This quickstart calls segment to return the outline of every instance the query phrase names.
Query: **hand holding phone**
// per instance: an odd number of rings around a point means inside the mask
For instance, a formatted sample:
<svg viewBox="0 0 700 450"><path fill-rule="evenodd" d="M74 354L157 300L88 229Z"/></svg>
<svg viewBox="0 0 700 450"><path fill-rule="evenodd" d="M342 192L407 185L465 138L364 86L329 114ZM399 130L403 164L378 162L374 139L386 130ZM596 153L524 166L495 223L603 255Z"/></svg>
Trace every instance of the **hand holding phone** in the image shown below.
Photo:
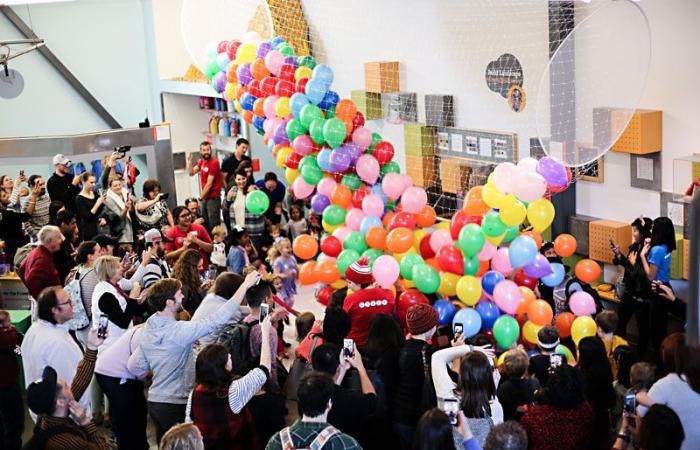
<svg viewBox="0 0 700 450"><path fill-rule="evenodd" d="M624 401L623 409L624 413L628 415L632 415L635 414L636 410L636 394L632 393L626 395Z"/></svg>
<svg viewBox="0 0 700 450"><path fill-rule="evenodd" d="M443 399L443 411L449 416L450 422L453 426L457 426L458 422L458 415L460 410L459 403L456 399Z"/></svg>
<svg viewBox="0 0 700 450"><path fill-rule="evenodd" d="M349 359L353 358L355 352L355 348L354 341L355 340L346 338L343 342L343 356L345 359Z"/></svg>
<svg viewBox="0 0 700 450"><path fill-rule="evenodd" d="M454 326L454 338L457 339L458 339L461 334L462 336L463 330L463 325L460 323L456 323Z"/></svg>
<svg viewBox="0 0 700 450"><path fill-rule="evenodd" d="M102 314L99 319L97 333L97 337L101 339L105 339L107 334L108 324L109 326L109 319L108 315L104 314Z"/></svg>
<svg viewBox="0 0 700 450"><path fill-rule="evenodd" d="M562 365L563 363L563 355L556 353L552 353L554 354L550 354L550 367L554 369Z"/></svg>
<svg viewBox="0 0 700 450"><path fill-rule="evenodd" d="M269 312L269 305L266 303L264 303L260 305L260 317L259 322L261 322L268 316Z"/></svg>

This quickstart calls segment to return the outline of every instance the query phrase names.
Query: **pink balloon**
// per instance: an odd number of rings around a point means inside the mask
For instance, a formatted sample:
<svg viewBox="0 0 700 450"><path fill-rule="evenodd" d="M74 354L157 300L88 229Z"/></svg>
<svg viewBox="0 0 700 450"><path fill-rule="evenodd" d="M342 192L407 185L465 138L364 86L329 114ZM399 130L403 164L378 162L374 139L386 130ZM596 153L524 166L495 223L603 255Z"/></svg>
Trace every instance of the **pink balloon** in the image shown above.
<svg viewBox="0 0 700 450"><path fill-rule="evenodd" d="M448 230L437 230L430 235L430 240L429 242L432 250L437 254L440 249L441 248L446 245L452 245L453 243L451 235Z"/></svg>
<svg viewBox="0 0 700 450"><path fill-rule="evenodd" d="M374 216L378 218L381 218L384 212L384 204L382 198L375 194L367 194L362 201L362 209L365 214L369 216Z"/></svg>
<svg viewBox="0 0 700 450"><path fill-rule="evenodd" d="M270 50L265 57L265 64L268 69L273 75L278 75L281 67L284 63L284 55L276 50Z"/></svg>
<svg viewBox="0 0 700 450"><path fill-rule="evenodd" d="M403 174L401 175L405 188L406 189L407 189L413 186L413 181L410 176Z"/></svg>
<svg viewBox="0 0 700 450"><path fill-rule="evenodd" d="M263 107L264 112L266 117L271 118L277 117L275 110L276 104L280 96L273 95L268 97L264 100Z"/></svg>
<svg viewBox="0 0 700 450"><path fill-rule="evenodd" d="M490 260L495 256L497 251L497 247L492 244L487 240L485 240L484 245L481 251L477 254L477 258L481 261L486 261Z"/></svg>
<svg viewBox="0 0 700 450"><path fill-rule="evenodd" d="M509 256L508 247L502 247L497 250L495 255L491 260L491 268L507 277L514 271L510 263Z"/></svg>
<svg viewBox="0 0 700 450"><path fill-rule="evenodd" d="M596 310L595 302L591 295L586 292L579 291L574 293L570 296L569 303L569 307L573 313L577 316L592 315Z"/></svg>
<svg viewBox="0 0 700 450"><path fill-rule="evenodd" d="M521 170L516 179L513 186L514 188L513 192L517 198L528 203L540 199L546 191L547 185L546 180L539 174L532 172L526 172Z"/></svg>
<svg viewBox="0 0 700 450"><path fill-rule="evenodd" d="M520 160L517 165L520 173L527 172L531 172L536 173L537 165L537 160L531 157L527 157Z"/></svg>
<svg viewBox="0 0 700 450"><path fill-rule="evenodd" d="M297 177L293 184L293 191L295 196L299 199L305 199L309 197L313 192L315 187L309 184L303 180L303 177Z"/></svg>
<svg viewBox="0 0 700 450"><path fill-rule="evenodd" d="M313 144L310 136L305 134L297 137L293 140L292 146L295 152L303 156L304 156L310 153L313 147Z"/></svg>
<svg viewBox="0 0 700 450"><path fill-rule="evenodd" d="M345 238L351 231L348 227L344 226L342 226L338 228L332 233L333 236L337 238L342 242L343 242Z"/></svg>
<svg viewBox="0 0 700 450"><path fill-rule="evenodd" d="M382 182L382 188L384 193L390 198L395 200L399 198L404 191L406 187L402 178L401 174L392 173L388 173L383 177Z"/></svg>
<svg viewBox="0 0 700 450"><path fill-rule="evenodd" d="M324 177L319 182L317 186L318 193L326 196L330 198L332 190L337 184L335 180L331 178ZM296 144L296 141L298 138L294 140Z"/></svg>
<svg viewBox="0 0 700 450"><path fill-rule="evenodd" d="M494 289L493 296L496 305L503 311L508 314L515 314L520 304L522 294L517 284L510 280L505 280L498 283Z"/></svg>
<svg viewBox="0 0 700 450"><path fill-rule="evenodd" d="M372 273L376 281L384 288L390 288L398 278L400 271L399 264L393 256L383 255L376 259L372 269Z"/></svg>
<svg viewBox="0 0 700 450"><path fill-rule="evenodd" d="M428 199L425 190L419 187L410 187L405 190L401 197L401 205L403 210L415 214L420 212L427 204Z"/></svg>
<svg viewBox="0 0 700 450"><path fill-rule="evenodd" d="M317 259L317 262L321 262L327 260L332 261L336 261L336 257L331 257L323 253L320 253Z"/></svg>
<svg viewBox="0 0 700 450"><path fill-rule="evenodd" d="M380 171L380 166L378 161L372 155L364 154L360 156L356 163L356 173L362 180L371 185L375 183L379 177Z"/></svg>
<svg viewBox="0 0 700 450"><path fill-rule="evenodd" d="M346 226L352 231L359 231L361 222L365 218L365 214L363 213L362 209L356 208L352 208L347 211L345 221Z"/></svg>
<svg viewBox="0 0 700 450"><path fill-rule="evenodd" d="M352 134L352 142L360 147L360 149L364 151L368 148L372 141L372 132L368 129L363 126L360 126L355 129Z"/></svg>
<svg viewBox="0 0 700 450"><path fill-rule="evenodd" d="M510 194L513 190L513 186L518 170L514 163L504 162L498 164L494 170L493 175L493 182L500 192L504 194Z"/></svg>

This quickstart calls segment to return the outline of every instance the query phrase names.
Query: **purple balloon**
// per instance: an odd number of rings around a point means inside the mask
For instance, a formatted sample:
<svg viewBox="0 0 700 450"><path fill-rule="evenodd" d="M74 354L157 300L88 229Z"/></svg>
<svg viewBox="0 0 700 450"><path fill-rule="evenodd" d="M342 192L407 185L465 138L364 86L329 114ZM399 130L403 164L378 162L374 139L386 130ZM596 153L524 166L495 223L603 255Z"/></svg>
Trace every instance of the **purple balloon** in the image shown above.
<svg viewBox="0 0 700 450"><path fill-rule="evenodd" d="M224 72L220 71L215 75L214 80L215 88L217 92L221 93L224 91L226 83L227 82L226 75Z"/></svg>
<svg viewBox="0 0 700 450"><path fill-rule="evenodd" d="M525 274L531 277L536 278L541 278L554 273L550 263L545 256L540 253L537 253L533 261L529 265L524 266L524 270Z"/></svg>
<svg viewBox="0 0 700 450"><path fill-rule="evenodd" d="M351 157L349 153L346 148L340 147L331 152L330 161L330 168L332 172L341 173L346 171L349 167L351 163Z"/></svg>
<svg viewBox="0 0 700 450"><path fill-rule="evenodd" d="M272 50L272 44L268 41L263 41L259 46L257 50L257 57L260 58L265 58L268 52Z"/></svg>
<svg viewBox="0 0 700 450"><path fill-rule="evenodd" d="M349 143L342 145L346 150L351 159L351 166L354 166L361 155L362 153L360 147L353 143Z"/></svg>
<svg viewBox="0 0 700 450"><path fill-rule="evenodd" d="M249 84L253 79L253 77L250 71L250 63L245 63L237 68L237 73L238 79L241 84L245 86Z"/></svg>
<svg viewBox="0 0 700 450"><path fill-rule="evenodd" d="M314 213L318 214L322 214L325 209L330 205L330 199L326 196L322 194L317 194L312 197L311 202L311 207Z"/></svg>
<svg viewBox="0 0 700 450"><path fill-rule="evenodd" d="M546 181L549 186L556 187L562 187L567 185L568 181L567 173L565 168L561 163L550 157L543 157L538 161L536 170Z"/></svg>
<svg viewBox="0 0 700 450"><path fill-rule="evenodd" d="M287 145L290 143L287 135L286 128L286 124L281 124L274 130L273 139L276 144Z"/></svg>
<svg viewBox="0 0 700 450"><path fill-rule="evenodd" d="M289 64L295 67L297 67L297 61L295 57L291 56L287 56L286 58L285 56L284 62L285 64Z"/></svg>

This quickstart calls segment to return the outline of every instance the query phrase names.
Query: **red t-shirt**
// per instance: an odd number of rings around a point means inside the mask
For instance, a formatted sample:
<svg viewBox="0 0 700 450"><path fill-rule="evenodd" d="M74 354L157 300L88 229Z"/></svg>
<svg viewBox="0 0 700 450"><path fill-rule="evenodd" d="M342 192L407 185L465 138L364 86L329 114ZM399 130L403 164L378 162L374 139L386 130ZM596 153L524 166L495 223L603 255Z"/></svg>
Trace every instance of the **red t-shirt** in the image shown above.
<svg viewBox="0 0 700 450"><path fill-rule="evenodd" d="M166 252L171 252L180 249L183 245L185 239L189 232L196 232L196 237L201 240L207 243L212 243L211 239L205 228L200 225L195 224L191 224L188 231L183 231L177 226L171 227L169 231L165 236L174 242L166 242ZM199 248L196 244L192 243L188 248L199 250L203 260L204 268L208 268L209 262L208 253Z"/></svg>
<svg viewBox="0 0 700 450"><path fill-rule="evenodd" d="M216 158L212 157L208 160L202 159L199 160L197 165L200 169L200 181L201 189L204 189L210 175L215 177L213 184L205 198L220 198L222 186L221 182L219 161Z"/></svg>
<svg viewBox="0 0 700 450"><path fill-rule="evenodd" d="M347 337L353 339L358 347L366 345L369 329L370 321L373 316L380 314L392 315L394 311L394 306L395 300L393 292L387 289L375 288L370 288L358 291L346 297L343 307L350 317L351 321L351 330Z"/></svg>

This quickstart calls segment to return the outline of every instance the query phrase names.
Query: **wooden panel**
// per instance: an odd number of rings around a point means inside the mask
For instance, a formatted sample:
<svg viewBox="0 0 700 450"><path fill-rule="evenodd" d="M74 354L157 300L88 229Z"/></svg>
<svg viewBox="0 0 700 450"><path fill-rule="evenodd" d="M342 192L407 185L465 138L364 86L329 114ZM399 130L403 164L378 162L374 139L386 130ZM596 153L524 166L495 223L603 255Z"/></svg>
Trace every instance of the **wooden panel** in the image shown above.
<svg viewBox="0 0 700 450"><path fill-rule="evenodd" d="M365 63L365 90L369 92L378 93L383 93L400 92L399 66L399 62L391 61L381 61L379 62L369 62Z"/></svg>
<svg viewBox="0 0 700 450"><path fill-rule="evenodd" d="M598 220L590 222L589 229L589 257L596 261L608 263L612 263L613 258L613 254L610 243L611 238L621 249L626 249L633 241L631 224L609 220Z"/></svg>

